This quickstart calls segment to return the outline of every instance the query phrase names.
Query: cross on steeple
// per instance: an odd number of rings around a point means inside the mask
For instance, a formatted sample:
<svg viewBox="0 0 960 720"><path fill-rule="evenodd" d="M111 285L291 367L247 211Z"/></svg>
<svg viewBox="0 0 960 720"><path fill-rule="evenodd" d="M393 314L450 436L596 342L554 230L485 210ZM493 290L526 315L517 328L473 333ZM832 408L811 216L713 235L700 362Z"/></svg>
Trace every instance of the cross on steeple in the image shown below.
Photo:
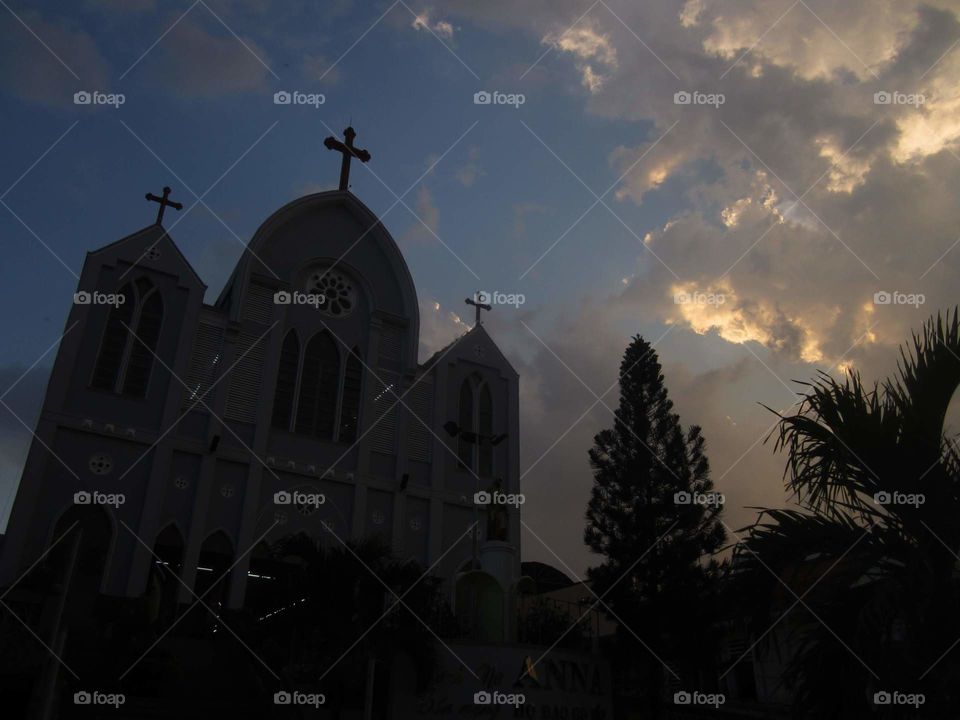
<svg viewBox="0 0 960 720"><path fill-rule="evenodd" d="M476 314L475 326L482 324L481 315L481 311L484 310L491 311L493 307L489 304L481 301L489 296L487 294L478 290L475 294L475 299L468 298L464 300L466 304L474 306Z"/></svg>
<svg viewBox="0 0 960 720"><path fill-rule="evenodd" d="M164 187L162 197L160 197L148 192L145 196L147 200L159 203L159 207L156 222L157 225L161 225L165 209L168 205L178 211L184 206L181 203L172 201L168 199L171 192L171 187Z"/></svg>
<svg viewBox="0 0 960 720"><path fill-rule="evenodd" d="M334 150L342 153L342 159L339 186L340 190L348 190L350 165L352 157L356 157L360 161L365 163L369 161L371 157L367 150L356 148L353 144L356 134L355 130L351 127L347 127L344 131L344 136L347 142L344 143L332 136L328 137L324 140L324 146L329 150Z"/></svg>

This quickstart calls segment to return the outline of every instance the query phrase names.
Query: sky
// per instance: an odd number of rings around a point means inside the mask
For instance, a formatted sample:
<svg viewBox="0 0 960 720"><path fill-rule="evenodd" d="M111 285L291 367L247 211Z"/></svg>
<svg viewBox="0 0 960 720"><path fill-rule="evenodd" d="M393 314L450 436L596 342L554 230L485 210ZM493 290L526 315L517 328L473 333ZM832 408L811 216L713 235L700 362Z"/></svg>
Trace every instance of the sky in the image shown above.
<svg viewBox="0 0 960 720"><path fill-rule="evenodd" d="M598 560L583 546L581 528L592 479L586 456L595 432L612 424L622 350L637 333L654 343L682 423L702 426L716 489L725 495L725 521L732 532L754 521L757 508L786 505L782 457L767 440L779 412L795 412L802 384L818 374L860 372L870 384L895 372L900 345L932 314L956 306L960 274L960 8L959 0L677 0L371 1L241 0L78 0L74 3L1 1L0 6L0 240L4 258L0 300L0 524L8 514L85 253L151 224L157 208L143 199L169 185L185 210L168 214L164 225L216 298L245 243L274 210L300 195L336 187L340 161L321 142L351 124L373 160L352 170L351 188L394 235L413 273L421 309L421 359L467 329L473 316L462 300L477 290L504 294L484 323L521 375L521 460L525 559L546 561L576 576ZM952 433L960 426L956 402L948 420ZM276 103L277 93L290 93L298 102Z"/></svg>

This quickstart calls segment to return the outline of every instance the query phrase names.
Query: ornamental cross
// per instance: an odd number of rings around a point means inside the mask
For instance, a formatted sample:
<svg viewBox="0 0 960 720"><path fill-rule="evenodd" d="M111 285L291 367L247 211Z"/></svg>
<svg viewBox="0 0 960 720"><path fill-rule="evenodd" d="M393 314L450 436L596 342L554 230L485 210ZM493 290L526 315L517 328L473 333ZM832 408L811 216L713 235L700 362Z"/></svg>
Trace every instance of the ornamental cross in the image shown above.
<svg viewBox="0 0 960 720"><path fill-rule="evenodd" d="M351 127L344 129L344 136L347 142L344 143L332 136L328 137L324 140L324 146L329 150L334 150L342 153L342 159L339 184L339 190L348 190L349 175L351 159L355 157L362 162L367 163L371 157L367 150L356 148L353 143L356 136L356 131Z"/></svg>
<svg viewBox="0 0 960 720"><path fill-rule="evenodd" d="M475 299L467 298L464 303L475 307L476 315L475 324L478 325L482 324L481 315L481 311L484 310L491 311L493 307L489 304L482 301L489 296L485 293L479 291L474 295Z"/></svg>
<svg viewBox="0 0 960 720"><path fill-rule="evenodd" d="M181 203L172 201L168 199L171 192L171 187L164 187L162 197L160 197L148 192L145 196L147 200L159 203L159 207L156 222L157 225L161 225L165 209L168 205L178 211L184 206Z"/></svg>

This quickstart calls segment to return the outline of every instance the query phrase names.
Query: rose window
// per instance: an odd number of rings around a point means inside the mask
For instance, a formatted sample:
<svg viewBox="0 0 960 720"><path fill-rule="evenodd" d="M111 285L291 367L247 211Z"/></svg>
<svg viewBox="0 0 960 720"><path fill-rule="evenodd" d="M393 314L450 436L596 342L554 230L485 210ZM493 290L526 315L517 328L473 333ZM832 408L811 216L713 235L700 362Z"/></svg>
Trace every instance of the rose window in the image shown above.
<svg viewBox="0 0 960 720"><path fill-rule="evenodd" d="M356 308L358 295L354 281L350 278L337 270L328 268L314 270L309 274L306 285L306 293L321 295L324 299L318 306L319 311L329 316L336 317L343 317L351 313Z"/></svg>

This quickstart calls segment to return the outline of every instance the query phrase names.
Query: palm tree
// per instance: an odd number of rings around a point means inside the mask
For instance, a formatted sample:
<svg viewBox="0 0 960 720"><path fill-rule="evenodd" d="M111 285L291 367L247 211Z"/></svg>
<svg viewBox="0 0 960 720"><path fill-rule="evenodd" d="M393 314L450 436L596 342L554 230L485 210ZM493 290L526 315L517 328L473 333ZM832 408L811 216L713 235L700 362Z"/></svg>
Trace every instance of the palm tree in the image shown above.
<svg viewBox="0 0 960 720"><path fill-rule="evenodd" d="M735 551L733 576L735 597L749 603L755 637L763 635L769 649L787 653L787 680L794 694L797 717L953 717L960 700L960 647L951 647L960 637L956 572L960 540L960 456L956 442L944 432L947 408L960 382L960 325L956 308L951 315L932 317L902 350L896 376L867 388L855 372L841 382L823 373L807 387L798 413L781 418L774 435L776 450L787 451L785 485L795 496L800 509L766 510ZM926 702L918 707L875 703L874 693L923 693ZM769 629L792 606L775 632Z"/></svg>

